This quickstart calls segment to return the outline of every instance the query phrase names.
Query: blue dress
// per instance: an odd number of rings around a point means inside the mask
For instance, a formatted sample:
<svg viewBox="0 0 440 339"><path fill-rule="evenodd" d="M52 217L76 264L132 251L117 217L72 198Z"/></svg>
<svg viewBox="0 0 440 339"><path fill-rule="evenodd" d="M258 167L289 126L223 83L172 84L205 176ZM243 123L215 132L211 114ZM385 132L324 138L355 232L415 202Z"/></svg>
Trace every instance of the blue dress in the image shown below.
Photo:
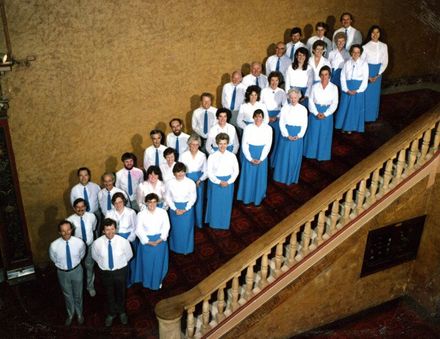
<svg viewBox="0 0 440 339"><path fill-rule="evenodd" d="M342 68L337 68L332 70L331 82L336 85L340 90L341 87L341 82L340 80Z"/></svg>
<svg viewBox="0 0 440 339"><path fill-rule="evenodd" d="M170 243L170 249L177 253L184 254L188 254L194 252L194 209L192 208L182 215L177 215L175 211L169 209L171 226L169 241ZM174 202L177 209L185 209L187 202Z"/></svg>
<svg viewBox="0 0 440 339"><path fill-rule="evenodd" d="M269 122L269 125L272 127L273 131L273 138L271 154L270 161L270 165L273 169L274 165L274 156L276 152L277 146L281 137L280 129L278 120L277 120L273 122ZM269 115L270 118L277 117L280 112L280 110L270 110L272 111L268 111Z"/></svg>
<svg viewBox="0 0 440 339"><path fill-rule="evenodd" d="M251 164L242 153L241 162L241 176L237 196L237 200L243 201L246 204L253 203L258 206L265 197L267 188L267 173L268 165L267 156L259 165ZM249 145L249 149L252 159L260 159L264 146L265 145Z"/></svg>
<svg viewBox="0 0 440 339"><path fill-rule="evenodd" d="M323 119L320 119L313 114L309 114L308 121L308 128L304 138L304 156L308 158L312 158L320 160L330 160L331 156L331 152L333 129L333 114ZM325 113L330 105L323 105L315 104L316 107L319 113Z"/></svg>
<svg viewBox="0 0 440 339"><path fill-rule="evenodd" d="M196 185L197 198L196 203L195 203L193 208L194 210L195 224L198 228L202 228L203 226L203 206L204 200L205 182L201 181L199 186L197 187ZM187 173L187 177L194 181L195 182L197 182L203 174L203 172L201 171L195 171L197 172L193 172Z"/></svg>
<svg viewBox="0 0 440 339"><path fill-rule="evenodd" d="M273 178L276 181L289 185L298 182L301 167L303 151L303 138L292 141L286 137L282 137L279 144L275 158ZM301 126L286 125L289 136L297 136L301 130Z"/></svg>
<svg viewBox="0 0 440 339"><path fill-rule="evenodd" d="M368 86L365 92L365 122L372 122L377 120L379 112L381 85L382 76L379 76L374 83L368 83ZM369 70L369 77L374 77L378 75L382 64L368 64Z"/></svg>
<svg viewBox="0 0 440 339"><path fill-rule="evenodd" d="M134 282L142 282L143 287L155 290L160 289L162 281L166 276L168 269L169 254L168 249L168 245L166 241L163 241L156 246L144 245L139 245L136 257L136 265ZM154 241L158 240L160 238L160 234L148 236L149 240Z"/></svg>
<svg viewBox="0 0 440 339"><path fill-rule="evenodd" d="M218 184L216 184L209 180L207 194L207 207L205 221L211 228L227 230L229 229L232 210L233 197L234 191L234 184L232 183L225 187L223 187ZM222 181L226 181L230 179L231 175L227 176L217 176L218 179Z"/></svg>
<svg viewBox="0 0 440 339"><path fill-rule="evenodd" d="M365 116L365 93L361 92L354 95L350 95L345 92L342 92L340 105L337 112L336 117L335 128L340 129L344 131L350 131L364 132ZM361 80L347 80L347 88L350 90L358 90L362 82Z"/></svg>

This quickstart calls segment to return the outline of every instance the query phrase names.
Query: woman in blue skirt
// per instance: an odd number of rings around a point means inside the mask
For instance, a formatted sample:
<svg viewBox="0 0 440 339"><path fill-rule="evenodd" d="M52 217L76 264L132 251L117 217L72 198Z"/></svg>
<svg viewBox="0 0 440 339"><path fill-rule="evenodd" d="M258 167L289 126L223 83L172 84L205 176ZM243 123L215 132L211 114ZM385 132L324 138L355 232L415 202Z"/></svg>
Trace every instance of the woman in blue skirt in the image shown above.
<svg viewBox="0 0 440 339"><path fill-rule="evenodd" d="M286 72L285 84L285 88L286 92L293 88L300 89L302 95L300 101L302 104L307 106L307 101L311 88L313 81L314 76L312 67L309 64L309 53L308 49L304 47L300 47L295 51L295 55L293 63L289 67Z"/></svg>
<svg viewBox="0 0 440 339"><path fill-rule="evenodd" d="M154 193L149 193L145 198L146 209L138 213L137 217L136 234L141 244L138 249L136 259L136 266L134 280L136 282L142 282L143 286L156 291L162 287L162 282L166 275L168 270L168 259L169 255L167 241L170 228L170 224L167 212L161 208L157 208L159 197Z"/></svg>
<svg viewBox="0 0 440 339"><path fill-rule="evenodd" d="M239 173L239 168L236 156L231 152L226 149L229 142L229 136L225 133L221 133L217 135L216 140L219 149L208 157L208 175L209 179L207 197L207 207L205 221L212 228L225 230L229 229L231 216L234 191L234 183Z"/></svg>
<svg viewBox="0 0 440 339"><path fill-rule="evenodd" d="M328 59L331 65L332 69L331 82L336 85L340 90L340 77L342 69L346 61L350 59L350 54L345 48L346 40L346 36L344 32L338 32L334 37L334 42L337 48L333 50L329 53Z"/></svg>
<svg viewBox="0 0 440 339"><path fill-rule="evenodd" d="M194 132L188 139L189 150L180 155L181 162L185 164L187 169L187 177L195 182L196 186L197 199L194 207L195 219L195 225L199 228L203 228L203 211L205 192L205 183L207 176L207 162L206 155L199 150L201 143L201 138Z"/></svg>
<svg viewBox="0 0 440 339"><path fill-rule="evenodd" d="M193 206L197 200L196 187L194 181L186 177L186 165L178 161L174 166L173 171L175 178L169 180L166 186L166 190L165 199L169 208L171 225L170 240L170 249L175 252L181 254L188 254L194 252L194 213Z"/></svg>
<svg viewBox="0 0 440 339"><path fill-rule="evenodd" d="M304 138L304 156L308 158L313 158L319 160L330 160L331 156L331 152L333 131L333 114L337 108L338 104L338 90L337 86L330 82L331 71L329 66L323 66L320 70L319 74L321 82L313 85L309 100L309 109L308 128Z"/></svg>
<svg viewBox="0 0 440 339"><path fill-rule="evenodd" d="M249 125L244 129L242 141L241 175L237 197L236 198L246 204L254 203L256 206L260 205L266 194L267 186L267 180L268 164L267 157L271 148L272 140L272 128L263 122L264 111L260 110L256 110L253 115L254 119L254 124Z"/></svg>
<svg viewBox="0 0 440 339"><path fill-rule="evenodd" d="M275 156L273 180L289 185L298 182L301 167L303 151L303 138L307 129L308 122L307 115L307 109L298 102L302 94L299 89L293 88L288 91L288 96L290 103L281 109L279 122L280 130L282 136Z"/></svg>
<svg viewBox="0 0 440 339"><path fill-rule="evenodd" d="M379 112L382 74L386 70L388 63L388 52L387 45L379 40L382 32L381 28L377 25L373 25L368 32L366 43L363 47L364 48L363 59L368 63L369 73L369 81L368 86L365 92L366 101L365 106L365 122L371 122L377 120Z"/></svg>
<svg viewBox="0 0 440 339"><path fill-rule="evenodd" d="M365 127L365 93L368 83L368 64L362 60L361 56L363 49L359 44L355 44L350 47L351 58L346 62L341 72L341 101L336 116L335 128L340 129L344 132L350 133L353 131L364 132Z"/></svg>
<svg viewBox="0 0 440 339"><path fill-rule="evenodd" d="M269 117L269 124L273 131L273 146L271 152L271 160L270 164L273 168L273 161L280 135L278 119L279 119L279 114L282 107L287 104L287 99L286 92L278 86L282 80L282 76L281 73L275 71L270 73L268 77L269 87L264 88L261 92L261 102L266 106Z"/></svg>

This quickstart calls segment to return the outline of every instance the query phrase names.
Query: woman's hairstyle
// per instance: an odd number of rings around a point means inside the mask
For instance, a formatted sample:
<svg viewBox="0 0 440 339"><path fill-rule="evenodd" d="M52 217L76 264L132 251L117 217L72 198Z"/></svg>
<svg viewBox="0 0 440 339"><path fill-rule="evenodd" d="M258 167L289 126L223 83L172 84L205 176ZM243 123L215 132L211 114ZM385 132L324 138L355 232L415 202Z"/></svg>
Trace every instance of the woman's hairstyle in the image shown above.
<svg viewBox="0 0 440 339"><path fill-rule="evenodd" d="M305 60L303 65L302 70L307 70L308 65L309 53L308 49L304 47L299 47L295 52L294 56L294 60L292 64L292 68L295 70L298 69L299 65L297 58L298 54L300 53L304 55L305 55Z"/></svg>
<svg viewBox="0 0 440 339"><path fill-rule="evenodd" d="M252 92L258 93L257 94L257 101L261 100L260 99L260 94L261 90L259 86L254 85L250 85L246 90L245 95L245 101L246 103L250 102L250 96Z"/></svg>
<svg viewBox="0 0 440 339"><path fill-rule="evenodd" d="M158 176L159 180L162 181L163 181L162 173L160 168L158 166L152 165L150 166L149 166L146 172L146 174L144 178L144 180L148 180L148 176L151 174L159 175Z"/></svg>

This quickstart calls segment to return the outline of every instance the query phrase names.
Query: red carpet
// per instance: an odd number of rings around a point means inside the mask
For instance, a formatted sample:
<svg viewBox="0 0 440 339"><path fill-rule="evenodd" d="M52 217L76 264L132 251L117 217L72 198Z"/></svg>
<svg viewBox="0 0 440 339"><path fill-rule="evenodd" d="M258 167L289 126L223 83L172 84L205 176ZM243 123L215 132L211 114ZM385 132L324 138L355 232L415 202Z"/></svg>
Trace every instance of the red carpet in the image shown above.
<svg viewBox="0 0 440 339"><path fill-rule="evenodd" d="M115 321L115 325L110 329L105 329L103 325L105 314L102 288L98 277L96 285L98 295L93 299L86 295L84 305L85 324L79 327L74 323L70 329L63 326L65 318L64 300L57 282L54 269L39 273L36 280L11 287L4 284L1 291L1 298L4 302L0 318L0 333L2 337L61 337L66 338L91 337L96 338L106 336L156 338L158 334L158 326L154 314L154 307L161 299L176 295L191 288L251 243L309 199L365 157L370 154L427 110L439 102L440 93L428 90L420 90L411 92L382 96L380 121L366 125L366 133L362 134L354 133L350 135L335 132L331 161L325 162L304 159L299 184L290 186L269 182L267 198L259 208L245 206L240 203L234 203L231 231L215 231L207 228L195 232L195 253L186 256L170 253L170 268L161 291L153 292L136 285L128 289L128 298L127 309L129 317L129 326L124 326Z"/></svg>

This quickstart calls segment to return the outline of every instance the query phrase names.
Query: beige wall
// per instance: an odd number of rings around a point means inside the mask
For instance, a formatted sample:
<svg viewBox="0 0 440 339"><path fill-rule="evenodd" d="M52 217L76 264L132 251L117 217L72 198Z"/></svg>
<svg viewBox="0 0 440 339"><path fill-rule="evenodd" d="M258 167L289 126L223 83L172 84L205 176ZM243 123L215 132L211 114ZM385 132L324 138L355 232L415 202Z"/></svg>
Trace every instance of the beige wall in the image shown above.
<svg viewBox="0 0 440 339"><path fill-rule="evenodd" d="M403 76L430 73L436 63L426 55L434 49L438 57L438 34L435 40L432 25L422 26L416 15L390 16L392 5L402 2L364 1L308 1L306 7L298 7L299 1L238 1L210 0L179 1L41 0L5 0L14 57L20 60L32 55L37 58L30 67L18 66L3 79L3 87L10 100L10 126L21 188L35 261L41 264L46 263L48 244L56 237L55 222L71 213L67 198L70 187L76 182L75 171L79 166L91 167L94 182L98 182L103 171L114 171L120 168L120 155L126 151L134 151L142 162L142 150L150 144L147 132L156 126L168 131L167 122L174 116L183 117L189 126L190 113L198 104L198 95L207 90L219 95L222 84L228 80L228 73L237 68L245 69L248 62L264 59L271 44L283 39L288 29L295 25L304 28L308 37L316 21L327 21L333 28L342 10L349 10L356 15L356 26L365 32L370 24L379 22L389 31L388 38L397 39L390 49L394 52L390 76L396 78ZM408 23L417 36L407 40L395 26ZM407 60L407 55L413 55L415 45L423 52L418 57L424 62L414 63ZM406 14L423 12L419 5L411 12L412 2L400 6Z"/></svg>
<svg viewBox="0 0 440 339"><path fill-rule="evenodd" d="M427 189L427 177L407 192L372 220L294 282L269 301L223 338L253 338L260 337L285 338L323 325L406 294L414 296L420 303L434 311L439 304L439 283L440 268L438 264L440 255L438 247L440 235L438 231L440 224L439 212L434 202L438 203L440 195L440 174L434 186ZM418 254L416 259L361 278L360 275L368 232L383 226L410 219L428 213Z"/></svg>

